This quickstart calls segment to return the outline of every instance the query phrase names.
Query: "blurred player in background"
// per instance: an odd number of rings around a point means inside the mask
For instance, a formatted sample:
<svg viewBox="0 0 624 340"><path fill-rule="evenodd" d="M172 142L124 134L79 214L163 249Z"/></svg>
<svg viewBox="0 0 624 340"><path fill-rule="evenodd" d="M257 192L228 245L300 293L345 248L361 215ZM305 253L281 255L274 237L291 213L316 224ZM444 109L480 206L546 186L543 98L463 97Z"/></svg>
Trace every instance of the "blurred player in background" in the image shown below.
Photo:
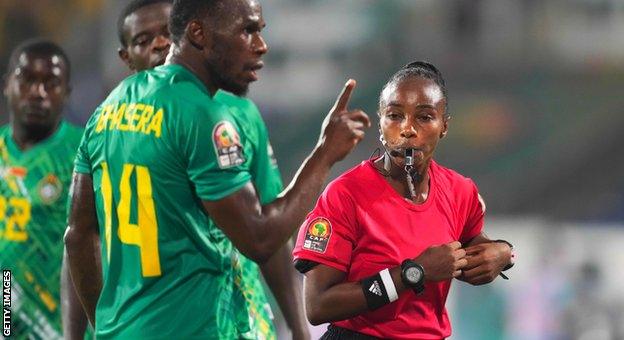
<svg viewBox="0 0 624 340"><path fill-rule="evenodd" d="M66 205L74 158L83 131L63 120L63 110L70 94L70 62L64 51L55 43L44 40L29 40L18 46L12 53L4 80L4 92L9 106L10 123L0 129L0 268L13 270L13 293L16 298L12 306L13 314L13 334L17 339L28 338L56 339L62 336L61 315L61 301L59 285L63 252L63 235L66 224ZM75 298L67 295L63 300Z"/></svg>
<svg viewBox="0 0 624 340"><path fill-rule="evenodd" d="M129 3L122 11L118 21L118 32L120 44L119 55L129 69L138 72L164 64L171 43L168 22L173 0L136 0ZM219 90L215 96L215 100L222 102L248 123L252 133L258 137L258 143L254 145L253 157L250 169L251 175L262 204L267 204L274 200L283 188L280 174L269 143L267 130L253 101ZM279 304L294 338L299 339L309 339L307 321L304 315L300 281L298 275L291 264L292 257L290 253L291 246L286 245L274 256L260 267ZM276 332L272 321L273 315L261 282L258 266L252 261L243 256L239 259L243 268L242 288L250 306L252 325L252 332L245 336L251 338L276 339ZM83 309L79 304L77 308Z"/></svg>
<svg viewBox="0 0 624 340"><path fill-rule="evenodd" d="M447 110L447 90L441 74L434 65L424 62L413 62L395 73L382 90L379 101L380 135L385 151L383 156L365 162L345 173L329 185L300 229L294 253L297 268L306 275L305 282L306 311L312 324L332 322L322 339L446 339L452 332L445 305L452 278L458 278L472 284L482 284L490 282L511 264L511 245L505 241L491 241L482 232L485 206L474 183L469 179L437 164L432 158L438 143L447 133L450 116Z"/></svg>
<svg viewBox="0 0 624 340"><path fill-rule="evenodd" d="M347 104L356 82L349 80L324 123L319 141L289 187L269 204L262 205L266 197L257 193L255 158L271 158L267 149L265 156L254 153L268 147L267 137L258 135L258 120L247 111L230 110L241 99L232 97L226 106L214 97L220 88L242 97L250 83L258 79L257 71L262 67L261 57L269 50L261 35L264 24L259 3L253 0L227 0L215 1L181 0L173 3L170 25L173 41L167 65L139 73L124 80L95 112L88 124L77 158L69 226L65 239L74 283L90 319L95 322L97 336L102 338L123 337L237 338L250 331L248 303L239 288L246 266L241 266L237 249L253 260L263 264L282 247L315 200L333 164L346 156L364 136L364 129L371 123L361 110L347 110ZM97 232L101 234L103 279L90 241Z"/></svg>

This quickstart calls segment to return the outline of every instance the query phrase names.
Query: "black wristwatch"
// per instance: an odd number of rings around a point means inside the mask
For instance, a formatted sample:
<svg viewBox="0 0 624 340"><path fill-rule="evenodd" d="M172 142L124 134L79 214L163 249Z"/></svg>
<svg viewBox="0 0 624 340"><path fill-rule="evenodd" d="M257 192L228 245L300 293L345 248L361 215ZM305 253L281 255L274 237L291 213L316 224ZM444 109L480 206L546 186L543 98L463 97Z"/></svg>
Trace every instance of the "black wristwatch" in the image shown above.
<svg viewBox="0 0 624 340"><path fill-rule="evenodd" d="M401 278L404 285L409 288L413 289L416 294L419 294L423 292L425 287L425 273L423 267L417 263L410 259L407 259L402 262L401 267Z"/></svg>

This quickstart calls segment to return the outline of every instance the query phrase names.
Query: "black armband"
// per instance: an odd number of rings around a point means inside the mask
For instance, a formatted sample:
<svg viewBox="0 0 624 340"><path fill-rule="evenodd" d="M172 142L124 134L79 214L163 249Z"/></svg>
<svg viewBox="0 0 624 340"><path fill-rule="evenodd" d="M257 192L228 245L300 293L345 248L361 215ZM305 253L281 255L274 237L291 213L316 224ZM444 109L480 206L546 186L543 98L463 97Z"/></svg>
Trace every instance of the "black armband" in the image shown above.
<svg viewBox="0 0 624 340"><path fill-rule="evenodd" d="M361 285L367 304L369 310L375 310L391 302L381 276L380 273L378 273L370 277L361 280Z"/></svg>
<svg viewBox="0 0 624 340"><path fill-rule="evenodd" d="M294 261L294 268L302 274L308 273L307 272L317 266L319 263L314 261L303 259L298 259Z"/></svg>

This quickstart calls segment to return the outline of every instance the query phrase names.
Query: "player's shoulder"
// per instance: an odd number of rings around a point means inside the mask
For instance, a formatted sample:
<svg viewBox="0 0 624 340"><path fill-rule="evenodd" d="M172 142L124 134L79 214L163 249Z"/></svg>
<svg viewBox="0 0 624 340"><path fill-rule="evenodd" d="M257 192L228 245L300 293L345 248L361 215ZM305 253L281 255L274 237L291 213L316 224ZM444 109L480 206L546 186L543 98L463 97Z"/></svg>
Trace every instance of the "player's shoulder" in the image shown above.
<svg viewBox="0 0 624 340"><path fill-rule="evenodd" d="M223 90L218 90L214 97L214 100L224 105L235 115L250 123L260 124L264 125L259 110L253 101L249 98L238 96Z"/></svg>
<svg viewBox="0 0 624 340"><path fill-rule="evenodd" d="M257 107L254 102L250 99L246 97L238 96L230 92L224 90L220 90L215 94L214 99L226 105L239 108L245 110L256 110L257 112Z"/></svg>
<svg viewBox="0 0 624 340"><path fill-rule="evenodd" d="M103 105L118 105L135 102L153 107L155 112L162 109L167 121L186 121L192 124L200 122L211 124L229 118L230 113L225 105L215 100L201 81L192 72L181 65L169 64L140 72L125 79L109 96ZM173 120L169 119L174 116Z"/></svg>
<svg viewBox="0 0 624 340"><path fill-rule="evenodd" d="M472 179L463 175L452 169L443 166L432 160L430 168L436 178L436 182L438 183L439 187L446 190L450 190L454 192L472 192L475 185Z"/></svg>
<svg viewBox="0 0 624 340"><path fill-rule="evenodd" d="M186 105L209 105L213 102L210 98L208 91L201 81L190 71L181 65L170 64L139 72L124 79L119 84L110 94L105 102L115 102L131 100L136 97L144 100L162 103L182 103Z"/></svg>
<svg viewBox="0 0 624 340"><path fill-rule="evenodd" d="M64 138L68 143L77 145L80 141L84 132L84 128L81 127L65 120L61 123L64 124L65 134Z"/></svg>
<svg viewBox="0 0 624 340"><path fill-rule="evenodd" d="M84 128L77 125L68 121L64 121L65 126L66 124L67 133L73 136L78 136L79 139L84 131Z"/></svg>

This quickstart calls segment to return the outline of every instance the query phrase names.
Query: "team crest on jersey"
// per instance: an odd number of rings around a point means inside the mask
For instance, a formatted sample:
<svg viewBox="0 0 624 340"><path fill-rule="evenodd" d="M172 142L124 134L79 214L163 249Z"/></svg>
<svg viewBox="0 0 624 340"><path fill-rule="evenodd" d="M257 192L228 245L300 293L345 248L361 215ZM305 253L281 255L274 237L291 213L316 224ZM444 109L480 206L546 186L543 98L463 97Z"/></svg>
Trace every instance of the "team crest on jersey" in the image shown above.
<svg viewBox="0 0 624 340"><path fill-rule="evenodd" d="M49 174L40 181L37 186L37 191L43 203L48 205L54 203L60 196L62 192L62 185L59 179L53 174Z"/></svg>
<svg viewBox="0 0 624 340"><path fill-rule="evenodd" d="M220 168L228 168L242 164L245 160L239 134L234 127L229 121L221 121L214 127L212 136L213 138L213 142L217 156L217 160Z"/></svg>
<svg viewBox="0 0 624 340"><path fill-rule="evenodd" d="M327 248L328 242L331 236L332 230L331 224L329 220L323 217L317 217L307 224L306 236L304 241L303 248L313 251L321 253L325 253Z"/></svg>

